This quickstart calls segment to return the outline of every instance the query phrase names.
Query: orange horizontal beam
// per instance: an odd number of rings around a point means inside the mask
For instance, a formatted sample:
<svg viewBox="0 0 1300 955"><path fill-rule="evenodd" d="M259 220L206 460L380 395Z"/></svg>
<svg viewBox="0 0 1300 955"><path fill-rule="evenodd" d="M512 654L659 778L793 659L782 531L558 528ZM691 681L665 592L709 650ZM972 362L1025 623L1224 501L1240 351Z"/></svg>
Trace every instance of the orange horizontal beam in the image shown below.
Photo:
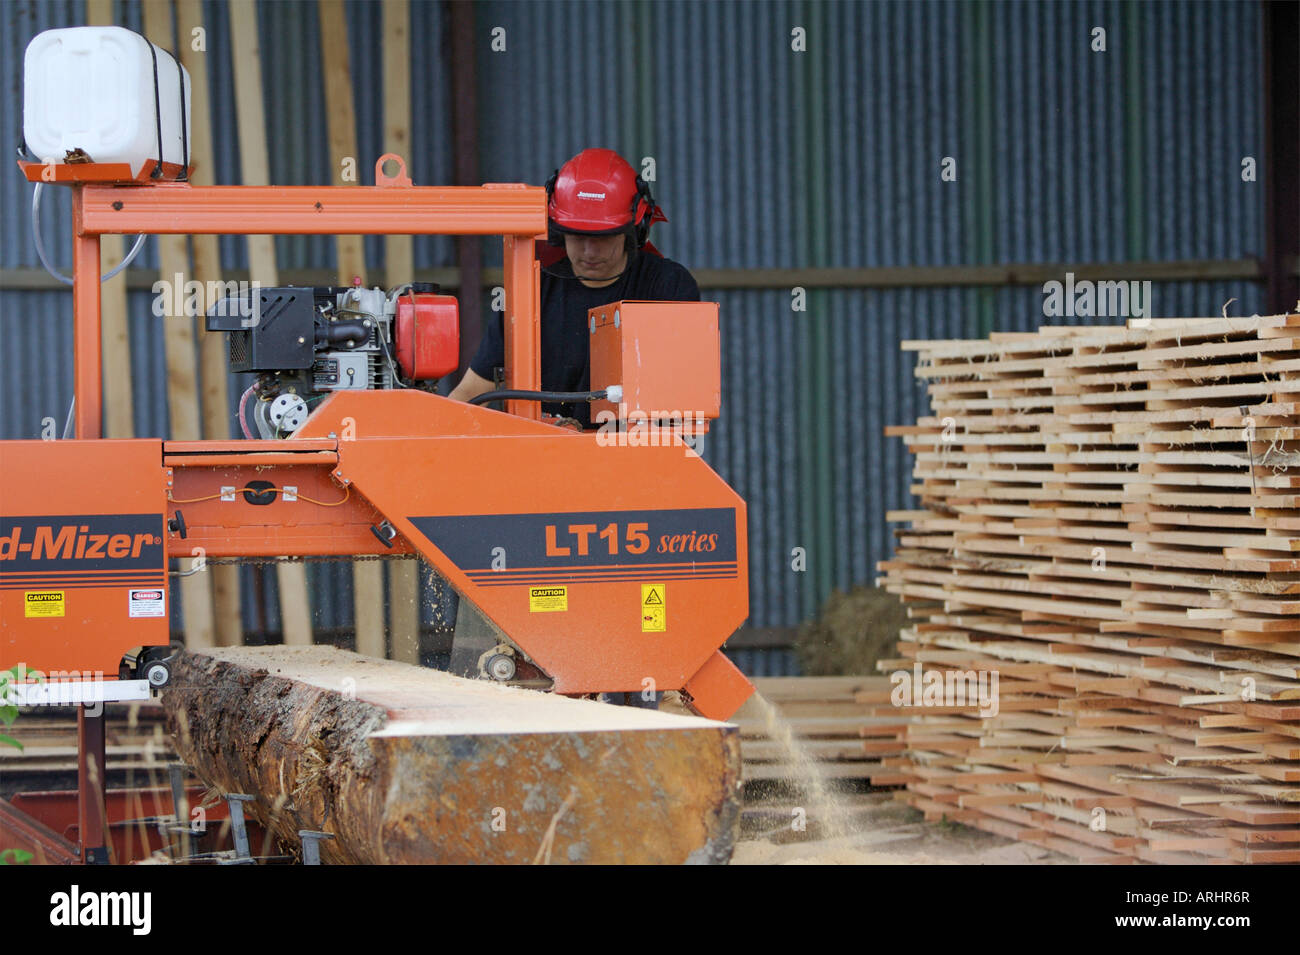
<svg viewBox="0 0 1300 955"><path fill-rule="evenodd" d="M370 530L370 523L329 523L322 522L282 526L198 524L187 526L187 538L169 541L169 557L191 557L199 547L208 558L242 558L271 557L287 555L316 557L395 556L417 553L401 535L394 539L392 548L386 548ZM192 505L185 512L187 523L198 508Z"/></svg>
<svg viewBox="0 0 1300 955"><path fill-rule="evenodd" d="M315 452L288 452L276 453L262 452L250 454L192 454L170 455L164 454L163 461L164 466L173 467L201 468L205 467L254 466L316 464L331 466L338 463L338 453L333 451L317 451Z"/></svg>
<svg viewBox="0 0 1300 955"><path fill-rule="evenodd" d="M372 186L193 186L187 183L160 183L145 185L84 185L80 224L83 234L147 233L160 234L385 234L534 235L545 231L547 224L545 189L518 184L409 187Z"/></svg>
<svg viewBox="0 0 1300 955"><path fill-rule="evenodd" d="M339 443L334 438L296 439L290 441L283 439L260 439L180 441L163 441L163 455L189 454L193 455L268 452L280 453L306 451L335 451Z"/></svg>

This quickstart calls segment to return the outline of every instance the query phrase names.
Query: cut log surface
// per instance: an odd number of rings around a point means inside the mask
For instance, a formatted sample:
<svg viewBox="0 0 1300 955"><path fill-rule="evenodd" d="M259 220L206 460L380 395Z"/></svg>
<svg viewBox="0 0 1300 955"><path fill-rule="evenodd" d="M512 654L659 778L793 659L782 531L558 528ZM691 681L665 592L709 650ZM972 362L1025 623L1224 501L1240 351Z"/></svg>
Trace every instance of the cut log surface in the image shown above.
<svg viewBox="0 0 1300 955"><path fill-rule="evenodd" d="M181 656L163 700L178 754L203 780L223 792L248 793L258 799L251 813L289 844L297 845L301 828L332 833L320 846L325 863L724 863L729 860L739 821L740 737L733 725L468 680L409 664L373 659L328 647L221 647Z"/></svg>

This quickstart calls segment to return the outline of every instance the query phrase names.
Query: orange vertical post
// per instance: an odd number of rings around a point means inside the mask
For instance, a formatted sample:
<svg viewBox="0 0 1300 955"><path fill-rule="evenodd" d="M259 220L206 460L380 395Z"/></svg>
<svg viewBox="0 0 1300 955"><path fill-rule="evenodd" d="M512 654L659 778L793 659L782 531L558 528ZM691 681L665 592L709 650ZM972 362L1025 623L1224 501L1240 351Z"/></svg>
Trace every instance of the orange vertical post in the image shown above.
<svg viewBox="0 0 1300 955"><path fill-rule="evenodd" d="M541 390L540 363L540 275L535 256L534 239L530 234L504 237L504 275L506 311L505 348L506 388L522 390ZM541 414L539 402L511 400L507 402L507 411L512 414L537 420Z"/></svg>
<svg viewBox="0 0 1300 955"><path fill-rule="evenodd" d="M73 189L74 251L74 382L76 438L84 440L102 438L102 370L100 292L100 236L83 232L82 212L83 186L77 184ZM92 717L84 704L78 706L78 798L79 846L82 862L107 863L105 826L106 746L103 709Z"/></svg>
<svg viewBox="0 0 1300 955"><path fill-rule="evenodd" d="M102 437L102 374L100 292L100 235L83 232L82 209L84 186L77 185L73 187L74 241L74 381L76 437L80 439L97 439Z"/></svg>

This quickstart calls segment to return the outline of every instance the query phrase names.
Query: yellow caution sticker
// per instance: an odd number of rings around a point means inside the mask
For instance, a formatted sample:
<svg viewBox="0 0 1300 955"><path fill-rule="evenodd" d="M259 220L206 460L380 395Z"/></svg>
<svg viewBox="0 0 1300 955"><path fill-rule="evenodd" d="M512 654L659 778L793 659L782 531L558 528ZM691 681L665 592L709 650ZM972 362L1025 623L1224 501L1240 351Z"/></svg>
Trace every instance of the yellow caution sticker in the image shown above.
<svg viewBox="0 0 1300 955"><path fill-rule="evenodd" d="M643 632L666 632L666 586L662 584L642 584L641 589L641 624Z"/></svg>
<svg viewBox="0 0 1300 955"><path fill-rule="evenodd" d="M38 591L24 593L24 617L65 617L65 593L61 591Z"/></svg>
<svg viewBox="0 0 1300 955"><path fill-rule="evenodd" d="M542 612L567 611L567 587L529 587L529 606L530 612Z"/></svg>

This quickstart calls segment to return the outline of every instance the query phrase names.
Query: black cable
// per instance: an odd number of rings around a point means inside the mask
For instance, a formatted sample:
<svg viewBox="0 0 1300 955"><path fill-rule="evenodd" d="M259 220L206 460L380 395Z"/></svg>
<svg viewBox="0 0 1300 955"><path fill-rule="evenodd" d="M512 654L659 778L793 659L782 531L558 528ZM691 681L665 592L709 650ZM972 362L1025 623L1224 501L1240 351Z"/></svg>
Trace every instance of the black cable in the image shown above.
<svg viewBox="0 0 1300 955"><path fill-rule="evenodd" d="M478 405L497 400L528 400L552 403L592 402L607 399L607 390L584 392L559 392L510 389L502 389L483 393L468 400L469 404Z"/></svg>
<svg viewBox="0 0 1300 955"><path fill-rule="evenodd" d="M598 282L608 282L612 285L616 281L626 282L640 249L634 249L628 253L624 269L614 277L601 278L578 275L575 270L570 274L565 274L548 267L541 267L540 271L553 277L565 280L591 281ZM571 270L573 269L572 261L566 257L560 260L569 262ZM611 286L607 285L597 287L603 289Z"/></svg>

